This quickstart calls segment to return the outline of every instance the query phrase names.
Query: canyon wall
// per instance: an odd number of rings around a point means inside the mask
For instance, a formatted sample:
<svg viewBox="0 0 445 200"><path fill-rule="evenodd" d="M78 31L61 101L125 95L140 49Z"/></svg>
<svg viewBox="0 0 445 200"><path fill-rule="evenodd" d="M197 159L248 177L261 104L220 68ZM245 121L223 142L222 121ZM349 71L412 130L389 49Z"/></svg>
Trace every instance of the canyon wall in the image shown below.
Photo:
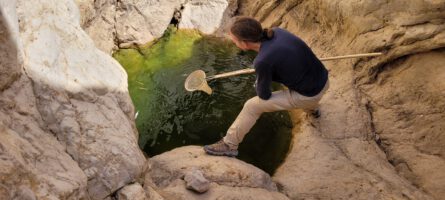
<svg viewBox="0 0 445 200"><path fill-rule="evenodd" d="M324 57L369 52L384 52L381 57L325 62L330 72L331 88L322 101L322 116L313 127L299 115L295 114L301 125L300 131L295 134L293 149L288 158L296 162L286 162L277 172L274 179L283 184L283 191L296 198L311 197L356 198L443 199L445 183L445 133L445 124L442 120L445 116L445 67L443 63L445 56L445 1L355 1L325 0L303 1L257 1L243 0L239 9L240 14L254 17L260 20L264 26L286 28L306 41L319 57ZM288 178L291 172L296 173L297 180L293 181Z"/></svg>
<svg viewBox="0 0 445 200"><path fill-rule="evenodd" d="M120 188L140 177L145 168L146 160L137 144L137 133L134 122L134 110L127 88L127 79L125 71L112 57L97 49L92 41L80 26L80 16L76 4L71 1L9 1L1 1L1 48L1 65L0 120L1 178L0 199L104 199Z"/></svg>
<svg viewBox="0 0 445 200"><path fill-rule="evenodd" d="M40 0L31 2L22 0L0 0L0 182L0 199L203 199L214 198L249 199L256 195L268 199L443 199L445 184L444 142L445 84L445 1L414 0L409 2L398 0L391 1L321 0L273 0L208 1L198 0L137 1L133 0ZM134 122L134 109L127 88L127 76L124 70L110 55L114 49L143 45L161 36L170 23L180 28L197 28L208 34L220 31L232 15L247 15L257 18L267 27L279 26L287 29L305 40L319 57L324 57L369 52L383 52L384 56L324 62L330 73L330 89L321 101L321 117L315 120L298 110L291 111L295 126L291 149L286 160L271 178L261 170L233 158L205 156L199 147L182 147L147 160L137 145L137 132ZM184 173L195 168L201 169L211 182L210 191L202 195L185 190Z"/></svg>

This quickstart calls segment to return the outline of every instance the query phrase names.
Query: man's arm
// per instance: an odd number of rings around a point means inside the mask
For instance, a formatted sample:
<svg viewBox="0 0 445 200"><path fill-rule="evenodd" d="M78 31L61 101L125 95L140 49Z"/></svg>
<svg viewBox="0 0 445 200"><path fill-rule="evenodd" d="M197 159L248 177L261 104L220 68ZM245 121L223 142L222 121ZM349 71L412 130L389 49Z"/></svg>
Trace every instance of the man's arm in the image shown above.
<svg viewBox="0 0 445 200"><path fill-rule="evenodd" d="M260 98L264 100L268 100L272 94L270 89L272 81L272 70L271 72L272 67L268 65L269 64L262 62L260 62L255 65L256 70L255 70L257 78L256 79L256 92L259 97Z"/></svg>

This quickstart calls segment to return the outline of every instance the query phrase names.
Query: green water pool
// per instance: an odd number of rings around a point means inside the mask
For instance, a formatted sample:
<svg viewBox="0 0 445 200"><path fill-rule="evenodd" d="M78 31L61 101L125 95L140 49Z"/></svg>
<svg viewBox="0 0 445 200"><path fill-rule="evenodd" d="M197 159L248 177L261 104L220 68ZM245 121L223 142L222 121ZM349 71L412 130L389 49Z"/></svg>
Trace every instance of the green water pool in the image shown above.
<svg viewBox="0 0 445 200"><path fill-rule="evenodd" d="M229 78L214 80L209 83L214 92L211 96L201 92L187 92L184 88L184 82L188 74L195 70L200 69L205 71L207 75L211 75L246 68L251 64L255 54L241 51L228 40L215 37L202 35L195 31L187 30L177 30L170 28L162 38L140 49L122 49L113 54L114 58L119 61L128 73L129 91L138 114L136 121L137 128L139 132L139 144L148 156L153 156L180 146L212 144L222 138L242 108L245 101L255 95L254 84L255 79L254 75L245 75ZM271 174L284 159L290 145L292 124L288 112L264 113L240 145L238 158L254 165Z"/></svg>

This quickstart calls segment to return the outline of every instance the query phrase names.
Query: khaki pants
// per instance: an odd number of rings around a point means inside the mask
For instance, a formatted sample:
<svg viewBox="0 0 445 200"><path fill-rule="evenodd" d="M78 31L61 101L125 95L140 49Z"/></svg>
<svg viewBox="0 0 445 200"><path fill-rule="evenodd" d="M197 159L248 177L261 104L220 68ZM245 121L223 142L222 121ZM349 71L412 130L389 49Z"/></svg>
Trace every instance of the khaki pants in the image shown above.
<svg viewBox="0 0 445 200"><path fill-rule="evenodd" d="M315 96L311 97L304 96L295 91L289 90L284 90L273 92L271 97L267 100L263 100L256 96L248 100L244 105L243 109L228 130L226 136L223 138L225 143L233 147L237 147L239 143L241 143L244 137L249 131L263 112L270 112L294 109L297 108L303 109L308 111L310 110L314 110L318 108L318 103L326 91L329 87L329 81L328 81L321 92Z"/></svg>

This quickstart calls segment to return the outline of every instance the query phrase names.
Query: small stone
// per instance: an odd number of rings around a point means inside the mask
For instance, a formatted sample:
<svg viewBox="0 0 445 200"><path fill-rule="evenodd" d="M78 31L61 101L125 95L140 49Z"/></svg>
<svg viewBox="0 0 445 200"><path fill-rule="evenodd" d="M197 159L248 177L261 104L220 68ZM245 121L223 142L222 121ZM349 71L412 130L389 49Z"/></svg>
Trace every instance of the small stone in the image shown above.
<svg viewBox="0 0 445 200"><path fill-rule="evenodd" d="M204 176L201 170L197 169L191 169L193 170L185 174L184 180L186 181L186 188L197 192L199 193L203 193L207 191L209 189L210 183Z"/></svg>
<svg viewBox="0 0 445 200"><path fill-rule="evenodd" d="M119 191L117 197L118 195L118 200L145 200L147 199L145 191L139 183L133 183L135 184L128 185L124 187L120 190Z"/></svg>

